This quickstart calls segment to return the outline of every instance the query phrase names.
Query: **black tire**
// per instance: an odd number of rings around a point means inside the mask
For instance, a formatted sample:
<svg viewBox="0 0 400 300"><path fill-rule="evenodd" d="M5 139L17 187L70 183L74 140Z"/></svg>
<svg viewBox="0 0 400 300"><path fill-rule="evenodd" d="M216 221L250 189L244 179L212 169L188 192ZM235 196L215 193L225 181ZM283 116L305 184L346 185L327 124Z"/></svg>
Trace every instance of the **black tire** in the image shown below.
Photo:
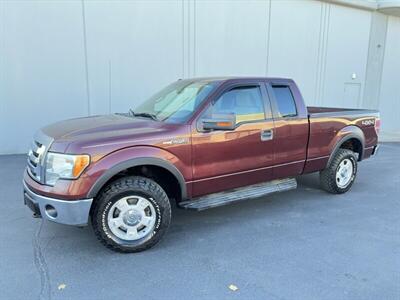
<svg viewBox="0 0 400 300"><path fill-rule="evenodd" d="M163 189L154 181L148 178L136 176L130 176L116 180L103 189L95 201L91 216L92 225L95 233L100 242L113 251L128 253L138 252L146 250L152 247L159 242L166 232L171 222L171 206L167 195ZM139 196L144 198L149 201L153 205L156 216L156 221L153 230L140 239L132 241L122 239L113 234L108 224L107 218L108 212L111 208L113 204L122 198L128 196Z"/></svg>
<svg viewBox="0 0 400 300"><path fill-rule="evenodd" d="M350 189L353 184L356 177L357 171L357 159L356 155L353 151L346 149L340 149L336 152L334 157L327 168L320 172L320 182L322 189L330 193L337 194L341 194L346 192ZM346 159L350 160L353 166L353 171L350 180L347 185L342 187L338 185L336 175L338 171L340 163Z"/></svg>

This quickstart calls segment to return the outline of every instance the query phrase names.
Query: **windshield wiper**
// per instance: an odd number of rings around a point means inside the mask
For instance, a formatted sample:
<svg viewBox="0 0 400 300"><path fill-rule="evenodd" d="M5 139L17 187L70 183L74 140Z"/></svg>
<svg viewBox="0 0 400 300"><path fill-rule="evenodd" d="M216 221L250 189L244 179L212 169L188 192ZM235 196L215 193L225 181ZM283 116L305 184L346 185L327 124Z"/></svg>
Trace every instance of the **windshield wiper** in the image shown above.
<svg viewBox="0 0 400 300"><path fill-rule="evenodd" d="M136 113L131 110L130 109L129 113L134 116L143 117L149 118L154 120L157 121L158 121L158 119L156 115L154 114L144 112L140 113Z"/></svg>

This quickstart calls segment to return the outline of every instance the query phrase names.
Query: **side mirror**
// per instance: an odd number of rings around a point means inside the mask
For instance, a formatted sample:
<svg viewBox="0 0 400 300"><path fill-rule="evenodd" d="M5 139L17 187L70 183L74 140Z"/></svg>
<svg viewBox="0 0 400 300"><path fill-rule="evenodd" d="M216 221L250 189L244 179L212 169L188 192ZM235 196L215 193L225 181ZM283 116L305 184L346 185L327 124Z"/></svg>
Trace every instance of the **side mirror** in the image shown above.
<svg viewBox="0 0 400 300"><path fill-rule="evenodd" d="M236 115L232 113L233 114L213 114L211 118L208 118L202 119L203 130L234 130L236 127Z"/></svg>

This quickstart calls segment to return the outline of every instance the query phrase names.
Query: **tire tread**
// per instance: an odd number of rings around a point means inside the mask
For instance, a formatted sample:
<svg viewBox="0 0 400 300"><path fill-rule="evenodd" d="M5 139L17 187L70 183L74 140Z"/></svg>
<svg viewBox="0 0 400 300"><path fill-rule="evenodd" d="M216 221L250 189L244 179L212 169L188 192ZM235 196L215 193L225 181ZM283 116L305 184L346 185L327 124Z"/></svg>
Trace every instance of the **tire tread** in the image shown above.
<svg viewBox="0 0 400 300"><path fill-rule="evenodd" d="M322 189L330 193L337 194L345 193L349 190L352 185L354 181L345 188L343 189L339 188L336 183L336 170L341 161L346 157L351 156L353 157L355 162L357 161L356 156L354 152L348 149L344 149L340 148L336 153L334 157L327 168L320 172L320 182ZM353 166L356 168L358 166Z"/></svg>
<svg viewBox="0 0 400 300"><path fill-rule="evenodd" d="M92 226L97 239L106 247L111 250L118 252L125 253L140 252L148 249L154 246L160 240L167 230L169 226L171 218L171 209L169 199L164 190L153 180L145 177L137 176L130 176L128 177L124 177L113 182L104 188L97 198L91 216ZM157 201L162 207L166 208L167 215L165 219L164 217L159 231L165 231L157 238L153 238L143 244L133 248L129 248L117 245L116 243L110 241L110 239L104 235L98 218L100 203L108 199L114 194L122 193L123 192L130 188L139 189L152 194L154 199L157 199Z"/></svg>

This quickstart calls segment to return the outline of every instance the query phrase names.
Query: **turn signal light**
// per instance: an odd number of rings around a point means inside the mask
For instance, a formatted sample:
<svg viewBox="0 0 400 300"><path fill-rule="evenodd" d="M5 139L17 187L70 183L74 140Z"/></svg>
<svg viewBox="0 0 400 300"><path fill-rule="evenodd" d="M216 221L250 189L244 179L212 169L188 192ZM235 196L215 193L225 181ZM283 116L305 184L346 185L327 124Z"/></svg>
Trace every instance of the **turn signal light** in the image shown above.
<svg viewBox="0 0 400 300"><path fill-rule="evenodd" d="M230 126L233 124L229 122L217 122L217 126L226 127Z"/></svg>
<svg viewBox="0 0 400 300"><path fill-rule="evenodd" d="M90 162L90 157L87 155L80 155L76 157L74 166L72 172L73 177L78 177L89 164Z"/></svg>

